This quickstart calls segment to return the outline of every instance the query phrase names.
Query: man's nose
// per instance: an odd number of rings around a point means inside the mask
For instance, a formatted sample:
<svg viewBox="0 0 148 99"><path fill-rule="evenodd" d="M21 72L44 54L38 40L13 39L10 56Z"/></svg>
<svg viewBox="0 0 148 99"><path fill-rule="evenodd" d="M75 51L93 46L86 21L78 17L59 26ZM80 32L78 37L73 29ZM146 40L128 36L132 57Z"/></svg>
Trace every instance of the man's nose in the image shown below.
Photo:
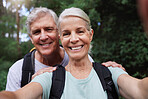
<svg viewBox="0 0 148 99"><path fill-rule="evenodd" d="M46 32L43 28L41 31L40 39L42 40L46 40L48 37Z"/></svg>

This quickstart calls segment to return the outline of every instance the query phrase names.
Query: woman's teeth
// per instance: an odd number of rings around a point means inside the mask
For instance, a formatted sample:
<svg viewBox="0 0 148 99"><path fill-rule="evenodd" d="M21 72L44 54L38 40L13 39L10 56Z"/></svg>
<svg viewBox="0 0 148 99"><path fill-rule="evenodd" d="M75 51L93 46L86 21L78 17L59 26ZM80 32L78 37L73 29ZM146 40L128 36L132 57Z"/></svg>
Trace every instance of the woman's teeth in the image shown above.
<svg viewBox="0 0 148 99"><path fill-rule="evenodd" d="M77 47L71 47L72 50L77 50L83 47L81 46Z"/></svg>

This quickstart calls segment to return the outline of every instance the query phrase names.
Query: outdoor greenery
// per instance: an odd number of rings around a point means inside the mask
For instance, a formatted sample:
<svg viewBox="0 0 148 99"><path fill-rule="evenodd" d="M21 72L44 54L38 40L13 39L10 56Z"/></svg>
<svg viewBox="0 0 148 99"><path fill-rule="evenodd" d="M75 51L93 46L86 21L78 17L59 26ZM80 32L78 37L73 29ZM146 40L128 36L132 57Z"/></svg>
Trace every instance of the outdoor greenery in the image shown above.
<svg viewBox="0 0 148 99"><path fill-rule="evenodd" d="M144 33L143 28L138 15L137 10L136 0L79 0L24 0L18 0L17 5L10 0L4 0L8 3L9 1L10 6L6 8L3 4L3 0L0 0L0 57L0 90L4 90L5 88L7 72L9 67L17 60L23 57L33 46L30 41L26 42L19 42L18 44L17 38L12 36L12 35L17 33L16 13L14 9L16 9L21 6L25 6L28 11L35 7L41 7L39 6L47 7L54 10L58 15L66 8L71 7L78 7L84 10L89 16L91 20L92 27L94 30L94 35L92 43L91 55L95 61L100 62L105 62L110 60L121 64L125 67L127 72L131 75L138 78L142 78L148 75L148 65L147 67L148 61L148 43L146 35ZM26 16L20 14L20 26L19 30L23 33L27 33L25 25ZM8 37L4 36L8 33ZM21 8L18 9L21 10Z"/></svg>

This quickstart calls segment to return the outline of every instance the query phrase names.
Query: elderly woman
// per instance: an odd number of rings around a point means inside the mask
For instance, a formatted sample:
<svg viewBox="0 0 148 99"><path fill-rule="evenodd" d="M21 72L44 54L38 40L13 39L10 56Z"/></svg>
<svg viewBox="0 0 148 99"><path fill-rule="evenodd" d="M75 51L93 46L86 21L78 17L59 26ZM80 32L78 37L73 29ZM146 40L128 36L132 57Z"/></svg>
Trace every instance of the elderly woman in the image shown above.
<svg viewBox="0 0 148 99"><path fill-rule="evenodd" d="M93 37L93 30L91 29L89 17L87 16L85 12L78 8L68 8L70 9L65 9L61 14L59 18L59 22L58 25L60 34L60 38L63 46L65 50L69 56L69 62L67 66L64 68L66 69L65 84L61 98L62 99L107 99L107 95L106 91L104 91L99 78L96 72L93 67L93 63L89 61L88 54L89 47ZM17 91L13 92L1 92L0 94L0 98L5 99L13 99L11 98L18 99L41 99L39 98L47 99L50 97L50 93L52 82L52 77L53 73L45 72L47 73L45 73L34 78L31 83L22 88ZM148 95L144 95L145 90L140 89L142 84L143 84L143 80L139 80L128 75L126 72L119 68L115 68L109 67L109 69L112 74L112 78L116 87L117 91L119 90L120 93L123 97L131 99L143 99Z"/></svg>

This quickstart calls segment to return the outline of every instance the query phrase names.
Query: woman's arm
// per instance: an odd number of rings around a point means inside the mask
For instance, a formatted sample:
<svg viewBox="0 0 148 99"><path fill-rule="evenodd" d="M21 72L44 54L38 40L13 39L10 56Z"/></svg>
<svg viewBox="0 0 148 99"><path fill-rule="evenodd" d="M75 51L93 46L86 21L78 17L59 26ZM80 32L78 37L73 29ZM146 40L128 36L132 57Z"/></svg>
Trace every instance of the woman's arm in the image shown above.
<svg viewBox="0 0 148 99"><path fill-rule="evenodd" d="M14 92L10 91L4 91L0 92L0 99L17 99L16 94L15 96Z"/></svg>
<svg viewBox="0 0 148 99"><path fill-rule="evenodd" d="M145 97L148 97L148 94L145 93L148 93L148 88L144 88L146 87L148 83L148 79L146 78L141 80L133 77L129 75L125 74L121 74L123 75L120 75L117 81L119 87L119 91L121 95L122 96L128 99L148 99Z"/></svg>
<svg viewBox="0 0 148 99"><path fill-rule="evenodd" d="M0 92L0 99L41 99L42 97L43 90L41 85L40 84L35 82L32 82L28 84L22 88L16 91L12 92L8 91L4 91Z"/></svg>
<svg viewBox="0 0 148 99"><path fill-rule="evenodd" d="M139 84L139 88L141 89L142 96L146 97L144 98L147 99L148 99L148 77L145 77L147 78L142 79Z"/></svg>

